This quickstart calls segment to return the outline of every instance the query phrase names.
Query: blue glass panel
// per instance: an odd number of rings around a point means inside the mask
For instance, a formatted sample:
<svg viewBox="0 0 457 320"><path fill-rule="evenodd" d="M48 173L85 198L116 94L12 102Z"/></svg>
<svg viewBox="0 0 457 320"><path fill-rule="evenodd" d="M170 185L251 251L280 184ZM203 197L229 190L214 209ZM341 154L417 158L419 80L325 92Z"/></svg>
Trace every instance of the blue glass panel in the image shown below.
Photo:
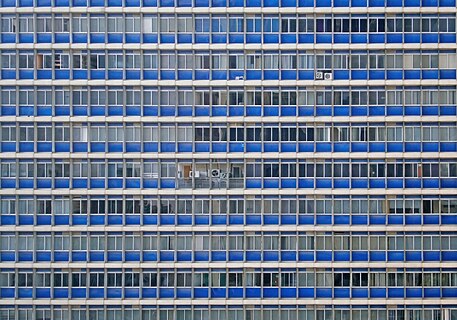
<svg viewBox="0 0 457 320"><path fill-rule="evenodd" d="M209 290L206 288L194 288L194 298L208 298L209 296Z"/></svg>
<svg viewBox="0 0 457 320"><path fill-rule="evenodd" d="M260 298L261 296L261 289L259 288L247 288L245 289L246 293L246 295L245 293L246 298Z"/></svg>
<svg viewBox="0 0 457 320"><path fill-rule="evenodd" d="M18 288L18 298L32 298L33 294L33 289L25 288Z"/></svg>
<svg viewBox="0 0 457 320"><path fill-rule="evenodd" d="M370 291L370 297L373 298L385 298L386 296L386 289L384 288L371 288Z"/></svg>
<svg viewBox="0 0 457 320"><path fill-rule="evenodd" d="M332 298L332 289L330 288L316 288L316 298Z"/></svg>
<svg viewBox="0 0 457 320"><path fill-rule="evenodd" d="M299 288L298 291L298 296L302 298L313 298L314 296L314 289L312 288Z"/></svg>
<svg viewBox="0 0 457 320"><path fill-rule="evenodd" d="M263 291L263 297L266 298L275 298L279 297L279 289L277 288L264 288Z"/></svg>

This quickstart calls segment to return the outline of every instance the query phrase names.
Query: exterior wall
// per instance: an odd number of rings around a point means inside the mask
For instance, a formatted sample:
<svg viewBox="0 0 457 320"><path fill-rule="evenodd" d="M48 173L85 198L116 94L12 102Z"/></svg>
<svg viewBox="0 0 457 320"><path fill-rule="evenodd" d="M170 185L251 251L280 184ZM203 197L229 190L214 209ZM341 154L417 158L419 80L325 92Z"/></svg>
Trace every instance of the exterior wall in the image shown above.
<svg viewBox="0 0 457 320"><path fill-rule="evenodd" d="M457 320L457 155L457 81L456 0L315 0L194 0L124 0L35 0L2 0L0 7L0 100L0 320L29 319L223 320L228 319L337 320Z"/></svg>

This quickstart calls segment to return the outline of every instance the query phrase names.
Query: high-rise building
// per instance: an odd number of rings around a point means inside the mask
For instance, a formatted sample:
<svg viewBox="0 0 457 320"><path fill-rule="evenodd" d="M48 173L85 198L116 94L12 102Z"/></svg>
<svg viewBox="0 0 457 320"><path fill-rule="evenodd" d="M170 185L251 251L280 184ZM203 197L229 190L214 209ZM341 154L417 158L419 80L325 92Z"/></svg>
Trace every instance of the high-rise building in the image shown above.
<svg viewBox="0 0 457 320"><path fill-rule="evenodd" d="M457 320L457 113L456 0L0 0L0 126L0 320Z"/></svg>

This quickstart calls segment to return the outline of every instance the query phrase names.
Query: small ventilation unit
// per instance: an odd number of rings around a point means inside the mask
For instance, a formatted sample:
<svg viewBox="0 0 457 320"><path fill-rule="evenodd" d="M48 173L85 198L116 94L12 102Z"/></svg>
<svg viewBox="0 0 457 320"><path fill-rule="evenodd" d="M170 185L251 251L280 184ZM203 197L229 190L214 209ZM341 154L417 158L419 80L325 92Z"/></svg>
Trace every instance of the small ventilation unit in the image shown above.
<svg viewBox="0 0 457 320"><path fill-rule="evenodd" d="M211 172L211 177L216 178L220 177L221 171L218 169L212 169Z"/></svg>
<svg viewBox="0 0 457 320"><path fill-rule="evenodd" d="M316 72L315 77L316 80L322 80L323 78L323 72Z"/></svg>
<svg viewBox="0 0 457 320"><path fill-rule="evenodd" d="M324 79L327 80L332 80L333 78L333 77L332 73L324 73Z"/></svg>

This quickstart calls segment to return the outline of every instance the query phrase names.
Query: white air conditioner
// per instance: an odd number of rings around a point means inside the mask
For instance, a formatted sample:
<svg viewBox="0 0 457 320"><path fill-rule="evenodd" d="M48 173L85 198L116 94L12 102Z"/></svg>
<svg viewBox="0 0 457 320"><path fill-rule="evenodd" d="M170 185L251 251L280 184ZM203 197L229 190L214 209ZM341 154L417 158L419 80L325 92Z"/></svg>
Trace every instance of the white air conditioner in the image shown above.
<svg viewBox="0 0 457 320"><path fill-rule="evenodd" d="M236 75L235 80L244 80L244 77L242 76L237 76Z"/></svg>
<svg viewBox="0 0 457 320"><path fill-rule="evenodd" d="M333 78L333 77L332 73L324 73L324 79L327 80L332 80Z"/></svg>
<svg viewBox="0 0 457 320"><path fill-rule="evenodd" d="M211 172L211 177L216 178L220 177L221 171L218 169L212 169Z"/></svg>
<svg viewBox="0 0 457 320"><path fill-rule="evenodd" d="M200 176L200 172L198 171L189 171L189 177L192 178L192 177L195 178L199 178Z"/></svg>
<svg viewBox="0 0 457 320"><path fill-rule="evenodd" d="M323 72L316 72L315 77L316 80L322 80L323 78Z"/></svg>

